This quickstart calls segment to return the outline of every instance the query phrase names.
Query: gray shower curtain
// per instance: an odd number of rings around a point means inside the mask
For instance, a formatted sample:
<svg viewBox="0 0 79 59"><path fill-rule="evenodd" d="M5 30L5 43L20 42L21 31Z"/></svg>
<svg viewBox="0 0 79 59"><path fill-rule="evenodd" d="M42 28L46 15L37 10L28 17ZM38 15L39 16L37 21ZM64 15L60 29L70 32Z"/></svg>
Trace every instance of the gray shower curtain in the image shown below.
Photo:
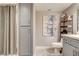
<svg viewBox="0 0 79 59"><path fill-rule="evenodd" d="M16 44L15 31L15 20L16 16L15 18L16 14L15 15L16 11L15 6L0 6L0 54L3 55L11 55L16 54Z"/></svg>

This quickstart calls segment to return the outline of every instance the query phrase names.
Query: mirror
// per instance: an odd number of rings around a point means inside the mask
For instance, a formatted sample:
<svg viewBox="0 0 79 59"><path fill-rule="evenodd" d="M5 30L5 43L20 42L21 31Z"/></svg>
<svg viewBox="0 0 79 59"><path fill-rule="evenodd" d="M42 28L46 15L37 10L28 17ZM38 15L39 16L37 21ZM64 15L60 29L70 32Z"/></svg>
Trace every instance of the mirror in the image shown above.
<svg viewBox="0 0 79 59"><path fill-rule="evenodd" d="M53 36L53 20L54 16L52 15L48 15L50 16L43 16L43 36Z"/></svg>

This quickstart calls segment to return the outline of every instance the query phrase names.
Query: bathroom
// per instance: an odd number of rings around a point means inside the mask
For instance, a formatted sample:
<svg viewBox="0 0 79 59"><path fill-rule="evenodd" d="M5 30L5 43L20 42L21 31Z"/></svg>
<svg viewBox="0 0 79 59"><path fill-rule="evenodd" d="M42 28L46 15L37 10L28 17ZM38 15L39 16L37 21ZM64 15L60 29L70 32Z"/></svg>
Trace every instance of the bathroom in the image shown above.
<svg viewBox="0 0 79 59"><path fill-rule="evenodd" d="M79 43L77 39L79 39L79 4L77 3L16 3L14 4L0 4L0 23L1 21L0 26L1 29L0 32L1 30L0 37L1 35L0 40L0 55L10 55L14 56L12 55L25 56L67 56L65 55L72 56L79 56L79 45L78 45ZM68 52L66 51L69 50ZM63 30L64 29L66 30Z"/></svg>
<svg viewBox="0 0 79 59"><path fill-rule="evenodd" d="M69 39L75 37L77 37L77 39L79 38L77 34L78 34L79 27L78 22L79 22L78 19L79 21L78 16L78 12L79 12L78 10L79 4L73 3L58 3L60 4L56 3L37 3L35 4L34 5L34 11L35 9L34 13L35 12L34 16L35 14L34 23L35 23L34 26L35 24L34 28L35 32L34 30L35 35L34 33L35 37L34 35L34 42L33 40L34 46L33 55L40 56L58 56L69 55L67 52L66 54L67 50L66 52L67 48L66 50L65 45L63 41L63 40L67 39L64 37L69 36ZM53 16L53 23L52 27L53 27L52 29L53 33L52 31L53 35L52 36L48 34L46 34L45 27L47 25L44 25L45 21L50 18L44 18L49 16ZM66 19L63 19L66 17L67 16L68 21L61 21ZM64 30L62 33L62 29L66 29L68 31L64 32ZM71 54L70 55L73 55L74 54L72 50L72 54L70 51ZM68 26L70 27L65 27ZM78 56L77 54L76 56ZM62 24L64 25L61 25Z"/></svg>

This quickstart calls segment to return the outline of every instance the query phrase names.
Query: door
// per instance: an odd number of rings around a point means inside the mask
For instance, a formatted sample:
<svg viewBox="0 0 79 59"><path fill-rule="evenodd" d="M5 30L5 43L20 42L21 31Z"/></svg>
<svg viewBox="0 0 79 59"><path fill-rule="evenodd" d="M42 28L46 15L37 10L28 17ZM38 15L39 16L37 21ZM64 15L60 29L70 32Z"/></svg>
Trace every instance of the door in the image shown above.
<svg viewBox="0 0 79 59"><path fill-rule="evenodd" d="M20 55L26 56L30 55L30 27L20 27L20 52L19 50Z"/></svg>

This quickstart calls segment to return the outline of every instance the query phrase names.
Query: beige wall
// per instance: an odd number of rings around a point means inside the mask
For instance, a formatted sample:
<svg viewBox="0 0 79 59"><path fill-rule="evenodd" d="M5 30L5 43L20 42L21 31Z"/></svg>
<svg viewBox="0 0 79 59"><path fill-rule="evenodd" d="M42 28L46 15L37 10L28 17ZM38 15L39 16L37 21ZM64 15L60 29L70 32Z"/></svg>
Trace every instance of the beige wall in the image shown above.
<svg viewBox="0 0 79 59"><path fill-rule="evenodd" d="M43 46L48 45L49 45L53 42L56 42L59 38L59 23L60 13L59 12L55 13L57 12L47 12L39 11L41 12L36 12L36 38L35 42L36 40L36 45L39 46L43 45L41 46L45 45ZM52 37L44 37L42 34L42 16L44 16L45 15L54 15L56 19L54 19L54 26L53 24L54 30L53 28L54 32L53 30L54 33L54 36Z"/></svg>

